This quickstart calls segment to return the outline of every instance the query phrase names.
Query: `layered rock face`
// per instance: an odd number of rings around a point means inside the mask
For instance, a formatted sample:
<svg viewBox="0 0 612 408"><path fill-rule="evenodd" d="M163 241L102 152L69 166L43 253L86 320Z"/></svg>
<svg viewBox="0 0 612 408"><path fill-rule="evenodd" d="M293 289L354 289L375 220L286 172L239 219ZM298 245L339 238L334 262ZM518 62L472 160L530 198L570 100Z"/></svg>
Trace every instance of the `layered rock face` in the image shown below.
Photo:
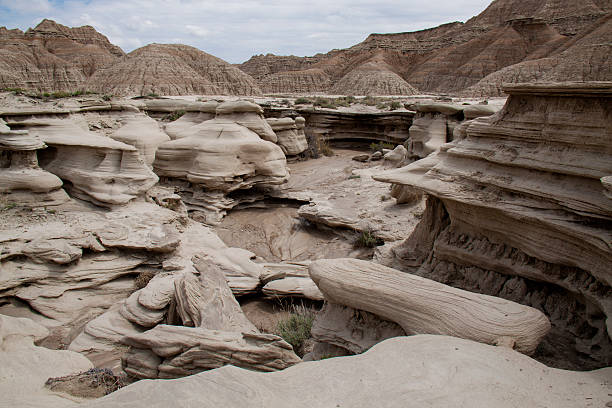
<svg viewBox="0 0 612 408"><path fill-rule="evenodd" d="M578 3L570 0L529 1L507 0L496 0L484 11L464 24L457 22L422 31L392 34L371 34L365 41L350 48L303 58L268 55L256 56L240 65L241 69L254 77L263 89L274 84L275 92L300 92L298 82L286 81L284 90L277 78L315 70L323 71L330 79L328 88L317 90L334 93L353 94L412 94L415 88L422 92L466 93L482 95L501 95L501 82L516 82L536 80L612 80L608 59L610 38L609 22L612 6L606 1L590 1ZM591 40L593 30L597 30L599 40ZM509 70L501 74L496 71ZM485 78L484 84L477 84Z"/></svg>
<svg viewBox="0 0 612 408"><path fill-rule="evenodd" d="M96 91L121 95L128 94L145 95L151 93L167 95L205 94L212 95L230 94L235 95L258 95L262 93L253 79L241 71L222 60L190 46L175 44L151 44L131 52L121 61L98 70L88 79L87 88Z"/></svg>
<svg viewBox="0 0 612 408"><path fill-rule="evenodd" d="M222 60L192 47L182 45L152 44L136 50L127 55L118 47L110 43L107 38L90 26L70 28L46 19L33 29L23 32L17 29L10 30L0 26L0 88L17 88L42 92L89 90L107 94L123 95L128 94L145 95L151 93L167 95L204 94L221 95L260 95L261 91L255 81L248 75Z"/></svg>
<svg viewBox="0 0 612 408"><path fill-rule="evenodd" d="M304 131L305 123L305 119L301 117L297 117L294 119L288 117L279 119L271 118L266 120L277 136L277 142L283 151L284 154L292 156L302 153L308 149L308 143Z"/></svg>
<svg viewBox="0 0 612 408"><path fill-rule="evenodd" d="M406 167L374 176L378 180L407 186L429 194L427 210L411 237L392 251L394 256L386 262L408 271L459 287L502 297L538 308L550 317L553 328L536 353L546 361L557 353L562 354L569 367L596 367L609 364L612 354L611 327L610 268L612 253L610 249L612 208L605 180L612 170L610 138L612 83L570 83L565 84L524 84L505 87L510 96L504 108L493 116L477 119L457 128L454 142L442 146L440 151Z"/></svg>
<svg viewBox="0 0 612 408"><path fill-rule="evenodd" d="M74 91L82 87L87 77L101 67L117 61L125 55L121 49L111 44L108 39L89 26L70 28L46 19L33 29L30 29L24 33L17 29L8 31L5 27L0 28L0 86L11 88L22 88L40 91Z"/></svg>
<svg viewBox="0 0 612 408"><path fill-rule="evenodd" d="M276 143L277 138L271 127L263 118L261 106L245 101L223 103L216 107L215 119L204 121L175 134L176 139L165 143L159 146L154 167L157 174L178 187L189 209L203 212L205 221L212 222L220 220L226 210L240 203L226 195L233 191L247 189L257 186L262 187L278 185L286 182L289 176L284 153Z"/></svg>
<svg viewBox="0 0 612 408"><path fill-rule="evenodd" d="M492 115L500 108L499 106L479 105L464 105L441 103L418 103L411 107L417 112L409 131L409 140L408 153L411 157L420 159L439 149L446 142L452 141L455 128L465 119L473 119L477 117L483 117Z"/></svg>

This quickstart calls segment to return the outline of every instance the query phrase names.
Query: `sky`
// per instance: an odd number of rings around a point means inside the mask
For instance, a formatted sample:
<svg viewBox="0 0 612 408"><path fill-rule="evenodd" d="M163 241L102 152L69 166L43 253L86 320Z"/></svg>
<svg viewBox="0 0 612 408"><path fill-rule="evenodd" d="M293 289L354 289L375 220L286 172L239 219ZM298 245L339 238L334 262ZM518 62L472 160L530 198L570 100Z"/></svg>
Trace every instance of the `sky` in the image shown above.
<svg viewBox="0 0 612 408"><path fill-rule="evenodd" d="M383 0L375 1L353 0L310 0L302 1L282 0L263 1L257 0L61 0L0 0L0 26L25 30L38 24L44 17L71 27L89 25L108 37L111 42L127 52L151 43L179 43L193 46L232 63L241 63L258 54L310 56L337 48L346 48L361 42L371 33L388 33L420 30L455 21L465 21L483 11L492 0Z"/></svg>

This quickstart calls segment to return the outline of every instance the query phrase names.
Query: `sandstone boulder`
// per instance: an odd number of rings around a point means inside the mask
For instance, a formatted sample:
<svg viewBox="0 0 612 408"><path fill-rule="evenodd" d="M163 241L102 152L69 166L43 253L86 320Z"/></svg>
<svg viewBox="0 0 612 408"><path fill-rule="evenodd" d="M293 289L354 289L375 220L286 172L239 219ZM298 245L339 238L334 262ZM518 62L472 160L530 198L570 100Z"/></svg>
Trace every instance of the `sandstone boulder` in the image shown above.
<svg viewBox="0 0 612 408"><path fill-rule="evenodd" d="M288 117L279 119L273 118L266 119L267 123L271 126L278 139L277 143L283 151L284 155L296 155L305 151L308 147L308 143L305 136L304 131L300 133L298 129L298 121ZM301 121L301 129L304 129L304 119L300 117Z"/></svg>
<svg viewBox="0 0 612 408"><path fill-rule="evenodd" d="M309 267L311 277L324 294L326 300L338 304L373 313L398 324L409 334L429 333L451 335L491 344L495 344L510 339L516 349L527 354L533 353L541 339L550 330L550 324L547 318L538 310L501 299L472 293L458 289L370 262L347 258L343 259L319 260L313 262Z"/></svg>

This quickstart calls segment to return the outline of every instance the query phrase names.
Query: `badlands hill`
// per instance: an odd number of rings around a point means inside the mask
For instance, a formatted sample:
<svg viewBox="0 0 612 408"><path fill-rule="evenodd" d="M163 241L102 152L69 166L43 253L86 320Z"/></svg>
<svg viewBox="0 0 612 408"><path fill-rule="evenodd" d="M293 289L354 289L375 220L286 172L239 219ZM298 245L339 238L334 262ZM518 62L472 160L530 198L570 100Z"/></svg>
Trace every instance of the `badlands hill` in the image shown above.
<svg viewBox="0 0 612 408"><path fill-rule="evenodd" d="M72 91L83 89L119 95L156 93L161 94L209 94L252 95L261 93L254 80L243 72L222 60L192 47L182 45L152 44L136 50L126 55L120 48L110 43L108 39L90 26L70 28L46 19L34 28L23 32L17 29L10 30L0 26L0 88L22 88L39 92Z"/></svg>
<svg viewBox="0 0 612 408"><path fill-rule="evenodd" d="M525 1L511 0L495 0L485 11L464 23L456 22L421 31L392 34L371 34L365 41L350 48L303 58L292 56L259 55L240 65L241 69L256 78L264 92L320 92L370 94L411 94L405 89L413 87L424 92L458 93L499 95L502 82L519 82L539 80L560 80L588 81L612 79L609 60L612 37L612 25L610 18L612 3L607 0L589 0L578 2L570 0Z"/></svg>

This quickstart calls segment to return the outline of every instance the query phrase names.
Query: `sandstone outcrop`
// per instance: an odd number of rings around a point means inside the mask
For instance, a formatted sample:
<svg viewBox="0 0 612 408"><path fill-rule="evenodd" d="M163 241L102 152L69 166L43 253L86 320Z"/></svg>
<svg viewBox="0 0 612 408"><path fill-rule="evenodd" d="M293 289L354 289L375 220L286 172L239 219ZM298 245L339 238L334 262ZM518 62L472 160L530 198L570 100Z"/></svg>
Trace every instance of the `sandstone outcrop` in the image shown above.
<svg viewBox="0 0 612 408"><path fill-rule="evenodd" d="M301 117L297 117L294 119L288 117L284 118L272 118L266 119L267 122L271 127L277 137L277 143L281 148L286 156L288 155L292 156L302 153L308 149L308 143L304 131L305 123L305 119Z"/></svg>
<svg viewBox="0 0 612 408"><path fill-rule="evenodd" d="M47 147L38 137L30 135L27 131L11 131L2 119L0 119L0 178L2 182L0 189L1 198L5 203L34 206L51 206L66 203L70 199L62 188L62 181L56 176L41 169L38 165L36 151Z"/></svg>
<svg viewBox="0 0 612 408"><path fill-rule="evenodd" d="M83 404L87 408L114 407L124 405L154 408L172 405L181 408L191 406L196 401L201 407L289 406L298 407L351 406L404 406L408 404L436 407L462 406L481 407L551 406L567 408L591 404L603 406L610 400L608 380L612 374L610 368L587 372L571 372L549 368L521 354L503 347L494 347L462 339L443 336L417 335L390 339L377 345L363 355L330 359L298 365L277 373L258 373L229 366L174 381L140 381L101 399Z"/></svg>
<svg viewBox="0 0 612 408"><path fill-rule="evenodd" d="M538 310L499 298L471 293L367 261L347 258L343 259L318 260L309 265L310 276L324 294L325 299L333 303L367 311L398 324L409 334L439 334L450 335L490 344L509 342L517 350L527 354L533 353L541 339L545 336L550 328L549 320Z"/></svg>
<svg viewBox="0 0 612 408"><path fill-rule="evenodd" d="M259 81L263 88L261 88L264 93L275 93L284 92L288 89L298 93L313 93L327 91L331 86L331 81L329 76L322 69L306 69L306 70L278 72L266 75Z"/></svg>
<svg viewBox="0 0 612 408"><path fill-rule="evenodd" d="M97 134L84 129L81 119L64 114L53 115L48 112L40 112L35 116L31 116L29 111L6 112L8 124L28 130L31 135L38 137L50 147L39 153L41 167L64 180L64 187L70 195L106 207L125 204L142 195L158 181L158 177L145 164L136 147Z"/></svg>
<svg viewBox="0 0 612 408"><path fill-rule="evenodd" d="M402 168L374 176L377 180L410 186L429 195L427 210L411 237L394 249L388 264L459 287L502 297L538 308L551 317L552 333L544 339L541 348L544 355L561 354L568 367L596 367L609 364L612 353L610 296L612 253L610 249L610 223L612 219L612 204L601 179L611 175L612 152L609 141L612 87L610 83L566 83L562 84L519 84L504 88L510 95L504 108L494 116L476 119L461 126L455 134L456 140L442 147L440 152Z"/></svg>
<svg viewBox="0 0 612 408"><path fill-rule="evenodd" d="M256 104L246 101L224 102L216 107L216 118L187 128L175 136L176 138L159 146L154 167L157 174L169 183L177 186L189 210L202 212L206 222L218 222L227 210L238 204L239 200L226 196L231 192L255 187L272 186L285 183L289 176L285 157L280 147L274 144L278 140L271 127L263 118L261 108Z"/></svg>
<svg viewBox="0 0 612 408"><path fill-rule="evenodd" d="M133 51L120 61L97 70L87 81L86 87L91 90L120 95L146 95L152 93L163 95L175 95L198 94L219 95L223 94L240 95L260 95L261 91L253 79L241 71L222 60L190 46L175 44L151 44Z"/></svg>
<svg viewBox="0 0 612 408"><path fill-rule="evenodd" d="M480 105L463 105L447 103L425 102L421 102L411 106L416 112L412 125L409 130L409 136L408 153L409 157L420 159L439 149L446 142L452 141L455 128L466 118L471 119L493 115L502 106Z"/></svg>
<svg viewBox="0 0 612 408"><path fill-rule="evenodd" d="M156 121L144 114L135 114L131 113L120 118L121 126L118 130L111 134L111 138L120 142L136 147L142 159L148 167L152 168L157 148L163 143L170 140L170 137L161 130Z"/></svg>

